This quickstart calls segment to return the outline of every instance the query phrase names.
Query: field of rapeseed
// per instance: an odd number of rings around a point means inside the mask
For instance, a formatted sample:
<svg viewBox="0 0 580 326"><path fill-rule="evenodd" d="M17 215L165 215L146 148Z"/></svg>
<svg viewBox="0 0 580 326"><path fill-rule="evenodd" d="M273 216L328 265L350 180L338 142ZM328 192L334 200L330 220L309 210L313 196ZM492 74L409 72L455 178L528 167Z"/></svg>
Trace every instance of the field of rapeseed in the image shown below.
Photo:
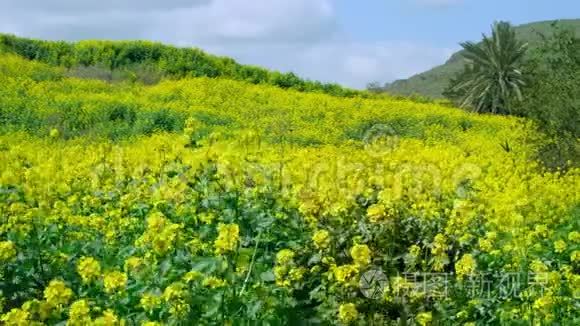
<svg viewBox="0 0 580 326"><path fill-rule="evenodd" d="M255 325L309 324L378 325L574 325L580 323L580 169L546 171L535 162L536 148L544 141L526 121L514 118L470 114L451 108L392 99L337 98L321 94L296 92L226 80L201 78L162 82L154 86L66 78L59 69L5 55L0 60L0 318L4 325Z"/></svg>

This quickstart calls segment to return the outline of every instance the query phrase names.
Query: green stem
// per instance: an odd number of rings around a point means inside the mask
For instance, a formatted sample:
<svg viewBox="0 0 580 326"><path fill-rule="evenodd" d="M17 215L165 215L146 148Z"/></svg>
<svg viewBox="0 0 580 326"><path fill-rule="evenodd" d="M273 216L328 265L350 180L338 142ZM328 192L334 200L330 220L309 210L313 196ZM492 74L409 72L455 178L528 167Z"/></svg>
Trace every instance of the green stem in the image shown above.
<svg viewBox="0 0 580 326"><path fill-rule="evenodd" d="M240 298L242 296L245 291L248 282L254 265L258 247L261 239L261 236L262 230L260 230L257 236L257 238L254 250L250 264L241 290L239 294Z"/></svg>

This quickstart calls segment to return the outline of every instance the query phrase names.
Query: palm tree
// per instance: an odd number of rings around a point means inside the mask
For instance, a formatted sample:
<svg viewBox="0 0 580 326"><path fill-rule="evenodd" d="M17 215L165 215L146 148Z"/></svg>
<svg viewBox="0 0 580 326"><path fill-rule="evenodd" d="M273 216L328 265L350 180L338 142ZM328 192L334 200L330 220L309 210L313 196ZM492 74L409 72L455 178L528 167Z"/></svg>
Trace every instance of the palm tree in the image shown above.
<svg viewBox="0 0 580 326"><path fill-rule="evenodd" d="M484 35L481 43L465 42L460 44L464 50L463 56L469 61L464 71L451 90L460 95L460 107L470 107L476 112L507 113L512 112L510 103L513 99L522 100L522 94L521 89L525 84L520 67L528 45L517 40L513 27L508 22L497 22L493 24L491 37Z"/></svg>

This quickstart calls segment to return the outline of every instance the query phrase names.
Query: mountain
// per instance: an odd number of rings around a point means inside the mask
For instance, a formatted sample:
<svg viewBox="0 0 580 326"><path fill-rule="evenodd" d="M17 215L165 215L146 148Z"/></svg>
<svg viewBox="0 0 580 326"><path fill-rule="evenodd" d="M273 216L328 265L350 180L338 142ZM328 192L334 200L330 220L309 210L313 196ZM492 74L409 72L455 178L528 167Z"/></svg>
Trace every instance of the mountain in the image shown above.
<svg viewBox="0 0 580 326"><path fill-rule="evenodd" d="M458 51L451 56L444 64L433 68L427 71L413 76L407 79L398 80L392 83L386 85L384 89L389 93L396 95L410 95L415 94L435 98L441 98L444 90L453 76L462 70L465 62L462 56L462 51ZM539 33L547 35L551 32L551 24L555 21L543 21L516 26L516 33L520 39L529 42L531 49L539 42L540 38ZM572 20L559 20L560 26L573 29L580 36L580 19Z"/></svg>

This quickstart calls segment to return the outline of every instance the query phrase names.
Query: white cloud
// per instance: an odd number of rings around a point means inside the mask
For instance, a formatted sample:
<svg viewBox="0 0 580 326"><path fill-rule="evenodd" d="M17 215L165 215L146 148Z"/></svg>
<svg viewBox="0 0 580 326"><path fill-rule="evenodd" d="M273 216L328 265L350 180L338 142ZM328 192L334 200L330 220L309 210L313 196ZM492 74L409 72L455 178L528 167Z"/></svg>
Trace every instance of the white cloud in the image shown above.
<svg viewBox="0 0 580 326"><path fill-rule="evenodd" d="M8 32L23 36L48 39L150 39L185 46L196 46L215 54L231 56L243 63L258 65L284 71L293 71L306 78L339 83L353 87L364 87L366 83L375 80L383 82L406 77L445 61L450 51L429 45L397 42L368 43L349 40L340 30L335 12L336 0L192 0L141 1L119 0L81 1L76 0L1 0L0 5L0 32ZM435 4L445 0L415 0Z"/></svg>
<svg viewBox="0 0 580 326"><path fill-rule="evenodd" d="M180 42L185 41L189 44L196 42L247 42L251 41L266 42L311 42L329 37L335 32L334 0L295 0L291 1L283 0L168 0L164 1L150 0L99 0L95 1L61 0L52 1L40 0L2 0L8 2L0 2L0 21L13 27L8 31L23 35L49 39L126 38L151 38L167 42Z"/></svg>
<svg viewBox="0 0 580 326"><path fill-rule="evenodd" d="M182 8L190 8L196 6L208 5L212 0L141 0L137 1L133 0L2 0L2 7L5 11L24 13L39 13L74 14L79 15L95 13L126 11L124 12L139 12L155 10L164 10Z"/></svg>
<svg viewBox="0 0 580 326"><path fill-rule="evenodd" d="M328 82L337 82L344 85L356 88L364 88L368 82L375 81L383 82L408 77L442 63L448 58L453 50L419 44L395 42L372 43L365 43L349 41L334 41L310 45L295 44L277 45L266 44L254 46L220 46L210 47L212 52L235 57L245 64L258 64L282 71L293 71L299 75L313 79Z"/></svg>
<svg viewBox="0 0 580 326"><path fill-rule="evenodd" d="M177 33L168 36L175 40L188 39L203 40L207 42L240 41L278 42L283 43L303 41L311 42L329 37L335 30L332 0L309 1L305 0L254 0L250 2L245 0L214 0L211 4L202 8L195 8L166 14L160 17L158 24L163 25L174 23L178 24ZM156 30L163 31L162 25Z"/></svg>

